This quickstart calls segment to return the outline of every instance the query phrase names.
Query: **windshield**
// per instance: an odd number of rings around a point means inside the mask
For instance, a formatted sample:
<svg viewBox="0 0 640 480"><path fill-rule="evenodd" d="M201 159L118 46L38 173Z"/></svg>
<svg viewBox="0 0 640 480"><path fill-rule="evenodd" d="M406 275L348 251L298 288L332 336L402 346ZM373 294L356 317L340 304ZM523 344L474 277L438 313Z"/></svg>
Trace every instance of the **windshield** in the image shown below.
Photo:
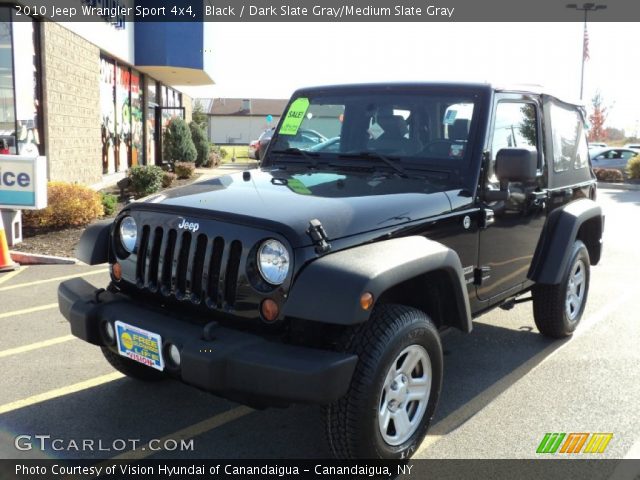
<svg viewBox="0 0 640 480"><path fill-rule="evenodd" d="M378 92L369 90L365 93L356 91L339 94L310 94L296 98L290 105L276 133L271 149L271 154L295 153L300 150L318 160L327 159L340 160L344 157L351 157L374 162L382 156L400 161L405 165L460 165L468 156L470 148L470 134L473 130L473 116L477 106L472 94L447 94L426 89L418 92L386 89Z"/></svg>

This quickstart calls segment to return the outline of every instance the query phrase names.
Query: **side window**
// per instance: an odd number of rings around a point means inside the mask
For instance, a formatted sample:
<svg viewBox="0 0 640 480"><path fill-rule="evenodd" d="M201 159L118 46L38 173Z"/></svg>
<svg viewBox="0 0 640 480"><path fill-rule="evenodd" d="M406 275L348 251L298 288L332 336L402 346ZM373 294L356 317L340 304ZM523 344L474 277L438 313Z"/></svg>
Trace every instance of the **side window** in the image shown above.
<svg viewBox="0 0 640 480"><path fill-rule="evenodd" d="M537 110L535 104L523 102L503 102L497 103L495 120L491 146L491 171L493 171L497 154L502 148L528 148L532 149L537 148L538 144ZM497 181L496 176L492 176L490 181Z"/></svg>
<svg viewBox="0 0 640 480"><path fill-rule="evenodd" d="M584 126L580 114L575 110L552 104L550 111L552 130L553 156L554 172L562 172L571 169L581 169L587 167L588 163L588 146L584 132Z"/></svg>
<svg viewBox="0 0 640 480"><path fill-rule="evenodd" d="M584 130L584 125L582 121L581 116L576 112L578 119L578 125L577 129L579 130L577 142L577 151L574 163L574 169L581 169L588 167L589 152L588 154L588 144Z"/></svg>
<svg viewBox="0 0 640 480"><path fill-rule="evenodd" d="M538 141L537 118L536 108L534 104L521 102L502 102L497 105L493 136L491 149L492 159L495 160L498 151L503 148L537 148Z"/></svg>

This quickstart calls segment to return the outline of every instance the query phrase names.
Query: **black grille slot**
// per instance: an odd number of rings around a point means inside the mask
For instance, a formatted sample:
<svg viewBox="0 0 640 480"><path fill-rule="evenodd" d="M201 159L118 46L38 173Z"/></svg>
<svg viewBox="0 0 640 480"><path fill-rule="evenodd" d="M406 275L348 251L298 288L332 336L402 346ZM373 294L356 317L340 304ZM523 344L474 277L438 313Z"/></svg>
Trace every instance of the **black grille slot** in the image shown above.
<svg viewBox="0 0 640 480"><path fill-rule="evenodd" d="M240 241L234 240L231 245L229 257L227 265L225 283L225 291L224 295L225 301L229 306L234 306L236 295L236 289L242 250L242 245Z"/></svg>
<svg viewBox="0 0 640 480"><path fill-rule="evenodd" d="M169 232L167 244L164 252L163 259L161 286L163 293L167 296L171 291L171 279L173 259L177 236L176 231L172 229Z"/></svg>
<svg viewBox="0 0 640 480"><path fill-rule="evenodd" d="M142 234L139 248L137 254L137 258L136 273L137 281L139 285L144 285L145 273L146 262L146 258L148 247L150 228L149 226L144 226L142 230Z"/></svg>
<svg viewBox="0 0 640 480"><path fill-rule="evenodd" d="M207 236L202 234L198 236L196 246L193 262L193 266L191 278L191 284L192 300L197 303L202 299L202 278L204 267L207 244Z"/></svg>
<svg viewBox="0 0 640 480"><path fill-rule="evenodd" d="M163 228L157 227L154 234L152 247L148 256L147 277L147 283L148 288L155 291L157 289L158 281L158 274L163 234Z"/></svg>
<svg viewBox="0 0 640 480"><path fill-rule="evenodd" d="M181 299L186 291L186 281L189 258L189 255L191 243L191 232L185 232L182 236L179 254L177 262L176 281L176 296Z"/></svg>
<svg viewBox="0 0 640 480"><path fill-rule="evenodd" d="M209 270L209 276L207 288L207 295L209 299L210 306L214 306L218 305L218 296L219 284L225 241L220 237L216 237L212 246L212 252Z"/></svg>

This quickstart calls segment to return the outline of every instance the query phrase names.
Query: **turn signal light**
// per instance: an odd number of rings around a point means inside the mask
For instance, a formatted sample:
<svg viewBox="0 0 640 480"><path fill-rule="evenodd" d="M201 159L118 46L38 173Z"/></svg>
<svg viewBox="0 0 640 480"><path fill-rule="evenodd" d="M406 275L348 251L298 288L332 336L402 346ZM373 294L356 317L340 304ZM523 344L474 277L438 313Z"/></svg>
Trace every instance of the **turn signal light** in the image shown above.
<svg viewBox="0 0 640 480"><path fill-rule="evenodd" d="M261 313L264 320L268 322L272 322L276 320L279 314L279 309L278 305L274 300L270 299L265 299L261 305Z"/></svg>
<svg viewBox="0 0 640 480"><path fill-rule="evenodd" d="M360 305L363 310L368 310L372 307L374 302L374 298L372 294L370 292L366 292L361 295L360 300Z"/></svg>
<svg viewBox="0 0 640 480"><path fill-rule="evenodd" d="M118 281L120 281L122 277L122 269L120 264L115 262L112 266L112 273L114 278Z"/></svg>

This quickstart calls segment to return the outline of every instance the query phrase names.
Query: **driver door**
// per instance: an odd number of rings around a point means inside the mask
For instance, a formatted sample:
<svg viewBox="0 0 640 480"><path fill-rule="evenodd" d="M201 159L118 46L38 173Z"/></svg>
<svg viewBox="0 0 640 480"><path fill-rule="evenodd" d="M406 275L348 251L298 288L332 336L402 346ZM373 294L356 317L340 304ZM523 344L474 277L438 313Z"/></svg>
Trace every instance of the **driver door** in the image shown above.
<svg viewBox="0 0 640 480"><path fill-rule="evenodd" d="M494 104L492 126L487 147L490 164L485 166L487 172L484 190L500 190L500 184L494 173L496 156L501 148L517 148L536 149L538 153L538 170L536 179L528 182L510 182L508 186L510 194L507 200L486 203L484 227L480 232L479 247L480 284L475 287L478 299L487 300L500 296L508 296L511 290L518 291L527 279L527 274L545 221L544 178L542 173L543 155L540 102L537 97L510 94L498 95Z"/></svg>

